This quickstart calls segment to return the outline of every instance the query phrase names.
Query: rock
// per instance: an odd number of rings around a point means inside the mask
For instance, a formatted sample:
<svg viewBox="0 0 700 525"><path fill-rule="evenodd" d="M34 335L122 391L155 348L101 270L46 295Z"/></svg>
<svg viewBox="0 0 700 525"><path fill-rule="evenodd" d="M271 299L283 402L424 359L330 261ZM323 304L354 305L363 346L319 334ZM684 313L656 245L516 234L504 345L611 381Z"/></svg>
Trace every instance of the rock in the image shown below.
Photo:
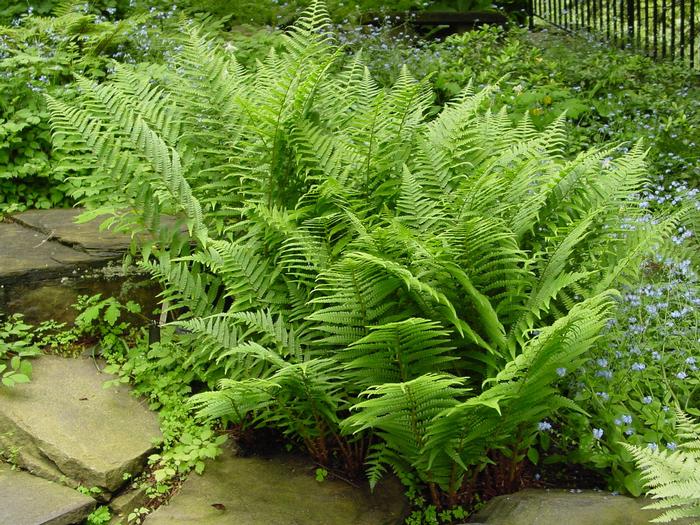
<svg viewBox="0 0 700 525"><path fill-rule="evenodd" d="M70 323L75 319L75 311L71 306L79 295L93 295L97 293L114 296L123 302L130 299L146 299L143 310L147 315L156 307L158 290L156 284L146 279L146 273L131 268L125 273L121 266L122 257L131 243L131 236L108 230L100 230L99 226L105 216L80 225L73 222L83 209L55 209L51 210L32 210L10 217L8 222L0 222L0 311L7 313L23 313L28 322L36 323L50 319ZM174 217L164 216L161 220L162 224L172 228L181 227ZM142 292L140 297L134 297L133 291Z"/></svg>
<svg viewBox="0 0 700 525"><path fill-rule="evenodd" d="M130 512L137 508L143 507L149 499L144 487L137 487L135 488L129 488L110 501L109 506L114 517L115 523L120 518L126 518Z"/></svg>
<svg viewBox="0 0 700 525"><path fill-rule="evenodd" d="M44 356L34 361L32 382L12 389L0 388L0 449L21 467L49 480L61 481L72 486L98 487L107 492L113 492L124 484L124 473L136 474L141 471L148 455L161 436L156 416L131 395L126 387L103 389L103 382L113 377L99 372L91 359L69 359L51 356Z"/></svg>
<svg viewBox="0 0 700 525"><path fill-rule="evenodd" d="M76 250L50 240L45 234L25 228L16 224L0 223L0 284L4 285L16 282L19 278L26 279L46 278L61 275L76 269L88 268L104 263L104 259Z"/></svg>
<svg viewBox="0 0 700 525"><path fill-rule="evenodd" d="M649 521L659 515L658 511L642 510L651 500L638 499L622 496L614 496L606 492L585 491L574 493L564 489L554 489L546 490L526 489L510 495L500 496L489 501L484 508L473 517L473 522L481 522L487 525L560 525L564 524L569 525L648 525Z"/></svg>
<svg viewBox="0 0 700 525"><path fill-rule="evenodd" d="M68 525L82 522L92 511L95 507L96 503L93 499L67 487L31 475L27 473L12 469L8 466L0 463L0 523L10 525Z"/></svg>
<svg viewBox="0 0 700 525"><path fill-rule="evenodd" d="M73 306L77 302L80 295L92 296L98 293L104 298L113 297L124 304L131 299L141 305L143 313L147 315L157 309L159 288L154 282L137 273L121 273L121 267L106 266L102 268L78 273L74 276L57 279L32 281L6 286L4 301L0 290L0 309L8 313L23 313L26 323L35 324L48 320L70 324L74 322L78 312ZM143 324L143 318L127 314L127 320L137 326Z"/></svg>
<svg viewBox="0 0 700 525"><path fill-rule="evenodd" d="M367 487L355 488L340 480L315 481L314 466L298 458L290 456L280 456L269 459L236 457L229 453L209 463L203 475L192 474L184 483L180 492L174 496L168 504L159 508L144 521L145 525L178 525L182 524L215 525L246 524L245 525L398 525L403 522L407 508L400 484L389 481L370 494Z"/></svg>
<svg viewBox="0 0 700 525"><path fill-rule="evenodd" d="M84 252L102 257L111 257L118 256L127 250L131 241L131 236L110 230L100 230L100 224L107 216L86 223L76 224L75 219L86 210L78 208L68 209L30 210L13 216L13 221L26 227L40 232L46 236L51 234L51 238L64 245L72 247Z"/></svg>

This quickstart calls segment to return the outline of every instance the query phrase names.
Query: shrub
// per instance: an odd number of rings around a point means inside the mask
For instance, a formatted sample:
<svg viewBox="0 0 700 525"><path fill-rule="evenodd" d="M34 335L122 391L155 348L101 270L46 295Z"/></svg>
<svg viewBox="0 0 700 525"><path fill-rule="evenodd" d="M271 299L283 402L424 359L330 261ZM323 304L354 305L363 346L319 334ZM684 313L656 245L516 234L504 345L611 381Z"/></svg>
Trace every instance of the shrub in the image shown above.
<svg viewBox="0 0 700 525"><path fill-rule="evenodd" d="M343 65L322 4L316 2L285 38L283 52L273 50L254 72L243 69L230 52L190 27L171 71L161 83L120 65L113 80L99 84L80 77L77 103L48 97L55 145L88 175L80 179L82 202L134 230L150 230L155 241L143 243L142 264L164 283L164 302L194 343L190 358L206 382L220 389L195 395L192 402L202 415L240 424L275 427L306 448L322 466L339 462L353 472L366 460L372 485L390 467L411 487L427 487L435 506L469 500L480 472L499 468L500 490L517 489L522 461L535 440L539 421L561 408L576 410L575 404L555 393L561 368L574 369L597 338L613 307L613 285L630 281L650 248L675 227L682 214L669 214L630 230L625 222L641 213L632 196L644 182L643 151L638 147L619 157L608 149L590 151L568 161L561 158L564 138L561 118L541 134L525 119L515 128L506 113L488 110L492 89L475 92L469 87L433 120L426 118L432 97L426 81L415 81L404 68L391 89L379 89L358 56ZM163 212L181 217L180 227L159 222Z"/></svg>
<svg viewBox="0 0 700 525"><path fill-rule="evenodd" d="M88 11L88 3L65 2L54 10L54 16L44 17L33 14L31 8L9 26L0 26L0 90L4 94L0 101L0 212L21 210L28 208L47 208L69 205L75 202L67 195L73 189L67 177L74 174L71 168L66 172L55 169L60 160L52 146L44 94L48 93L68 99L73 96L72 74L77 73L100 79L108 74L113 60L128 61L162 60L160 47L151 45L153 32L157 29L152 19L142 16L116 21L108 19L110 8L104 14ZM47 5L37 6L37 13L46 13ZM167 47L167 40L161 36L163 48ZM161 18L164 13L152 13Z"/></svg>

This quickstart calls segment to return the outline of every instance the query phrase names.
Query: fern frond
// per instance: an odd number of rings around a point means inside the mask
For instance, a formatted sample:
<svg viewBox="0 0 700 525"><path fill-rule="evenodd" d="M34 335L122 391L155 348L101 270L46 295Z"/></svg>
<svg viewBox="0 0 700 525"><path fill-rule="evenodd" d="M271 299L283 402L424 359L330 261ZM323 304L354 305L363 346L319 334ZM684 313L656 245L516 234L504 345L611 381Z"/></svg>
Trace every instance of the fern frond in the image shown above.
<svg viewBox="0 0 700 525"><path fill-rule="evenodd" d="M676 428L681 439L689 439L674 452L667 450L644 448L626 443L621 443L633 457L636 462L649 493L656 501L644 508L666 510L651 522L664 523L686 518L700 518L700 453L700 424L694 422L677 407L677 421ZM694 444L687 448L688 443Z"/></svg>
<svg viewBox="0 0 700 525"><path fill-rule="evenodd" d="M411 318L404 321L389 323L370 328L369 334L339 353L339 359L345 362L345 369L351 371L350 376L361 386L370 386L386 383L405 382L418 376L443 369L456 358L448 355L451 349L449 345L449 332L443 329L439 323L419 318Z"/></svg>

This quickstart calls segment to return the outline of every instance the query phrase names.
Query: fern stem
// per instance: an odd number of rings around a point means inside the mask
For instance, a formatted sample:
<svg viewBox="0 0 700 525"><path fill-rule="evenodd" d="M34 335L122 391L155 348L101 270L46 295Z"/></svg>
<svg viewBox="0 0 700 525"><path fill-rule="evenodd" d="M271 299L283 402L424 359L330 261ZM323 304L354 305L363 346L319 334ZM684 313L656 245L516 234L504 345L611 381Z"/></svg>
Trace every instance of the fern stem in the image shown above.
<svg viewBox="0 0 700 525"><path fill-rule="evenodd" d="M437 485L433 482L429 482L428 485L431 497L432 504L435 506L438 511L442 509L442 504L439 492Z"/></svg>

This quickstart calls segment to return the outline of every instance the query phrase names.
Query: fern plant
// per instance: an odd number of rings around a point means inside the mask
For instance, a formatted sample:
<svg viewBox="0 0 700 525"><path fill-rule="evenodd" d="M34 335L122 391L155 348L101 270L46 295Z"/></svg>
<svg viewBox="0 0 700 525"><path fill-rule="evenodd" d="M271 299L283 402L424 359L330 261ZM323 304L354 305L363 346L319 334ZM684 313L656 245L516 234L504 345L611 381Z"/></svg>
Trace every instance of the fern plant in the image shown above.
<svg viewBox="0 0 700 525"><path fill-rule="evenodd" d="M645 448L624 444L625 448L631 453L640 469L649 492L653 498L659 500L644 508L665 511L651 522L666 523L681 519L697 519L694 523L700 523L700 423L694 421L678 407L676 411L677 418L676 429L681 443L676 450L661 450L657 448Z"/></svg>
<svg viewBox="0 0 700 525"><path fill-rule="evenodd" d="M558 368L573 366L592 344L614 303L613 286L633 278L642 258L681 218L672 214L630 230L627 221L641 215L631 196L644 185L644 153L639 146L609 162L613 149L592 151L567 161L560 152L565 138L561 120L540 134L525 120L514 129L505 112L492 113L488 108L493 87L476 93L470 85L432 121L427 116L432 96L425 81L416 81L405 68L391 89L379 89L359 56L346 59L335 41L324 5L318 0L286 35L284 52L273 51L250 72L240 66L233 55L192 25L182 36L182 51L172 69L150 78L120 65L112 79L99 84L80 78L78 103L49 98L54 137L68 158L91 171L80 183L82 202L139 235L143 265L164 284L163 297L177 324L188 331L193 351L188 362L215 390L194 396L192 403L204 417L220 417L237 424L277 427L326 466L338 462L355 471L366 458L372 484L390 467L407 482L428 486L435 504L458 502L494 452L507 458L508 469L520 464L539 420L561 407L576 408L553 391ZM175 215L179 222L160 222L162 214Z"/></svg>

